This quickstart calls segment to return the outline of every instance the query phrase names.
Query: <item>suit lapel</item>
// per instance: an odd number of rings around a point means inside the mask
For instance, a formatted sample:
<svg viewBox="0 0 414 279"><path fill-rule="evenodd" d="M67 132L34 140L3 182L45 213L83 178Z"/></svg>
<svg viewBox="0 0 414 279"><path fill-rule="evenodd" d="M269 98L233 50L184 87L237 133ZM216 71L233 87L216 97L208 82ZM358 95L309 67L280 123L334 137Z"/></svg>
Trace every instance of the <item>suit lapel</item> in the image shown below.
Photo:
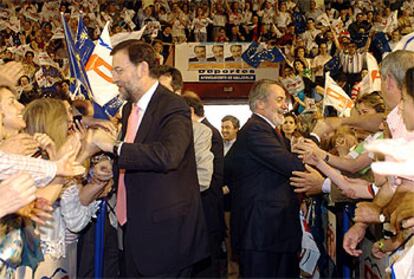
<svg viewBox="0 0 414 279"><path fill-rule="evenodd" d="M123 109L121 122L122 124L121 130L121 134L119 135L119 139L122 140L124 140L126 133L128 122L128 118L130 114L132 105L129 101L124 107Z"/></svg>
<svg viewBox="0 0 414 279"><path fill-rule="evenodd" d="M263 119L257 115L255 114L253 114L253 118L254 116L257 122L258 120L260 123L264 123L268 129L272 131L272 132L283 147L287 148L285 141L282 136L277 133L275 129L273 129L273 127Z"/></svg>

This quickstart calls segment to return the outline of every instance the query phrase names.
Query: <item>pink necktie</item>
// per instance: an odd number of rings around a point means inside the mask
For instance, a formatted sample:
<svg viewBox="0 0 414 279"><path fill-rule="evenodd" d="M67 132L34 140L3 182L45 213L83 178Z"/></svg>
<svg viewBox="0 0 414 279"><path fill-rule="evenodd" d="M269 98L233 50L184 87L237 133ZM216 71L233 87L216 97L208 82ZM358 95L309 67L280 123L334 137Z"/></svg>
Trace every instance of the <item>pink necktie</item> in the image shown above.
<svg viewBox="0 0 414 279"><path fill-rule="evenodd" d="M119 172L118 188L117 195L117 199L116 214L119 222L121 226L125 224L127 220L127 210L126 191L124 177L125 179L125 169L120 169ZM133 103L132 107L131 112L128 119L128 124L125 138L123 142L129 143L133 143L137 130L139 119L139 109L137 105Z"/></svg>

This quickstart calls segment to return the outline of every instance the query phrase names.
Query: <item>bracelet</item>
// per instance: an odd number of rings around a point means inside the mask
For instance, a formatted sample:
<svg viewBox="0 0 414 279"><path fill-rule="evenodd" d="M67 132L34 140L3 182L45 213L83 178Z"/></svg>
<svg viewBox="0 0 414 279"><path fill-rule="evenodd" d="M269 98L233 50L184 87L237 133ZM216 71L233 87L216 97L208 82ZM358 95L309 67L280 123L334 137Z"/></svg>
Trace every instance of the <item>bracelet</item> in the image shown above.
<svg viewBox="0 0 414 279"><path fill-rule="evenodd" d="M384 239L382 239L377 242L378 248L382 253L386 253L384 250L385 246Z"/></svg>
<svg viewBox="0 0 414 279"><path fill-rule="evenodd" d="M375 197L375 192L373 188L373 183L369 183L368 187L368 191L372 197Z"/></svg>

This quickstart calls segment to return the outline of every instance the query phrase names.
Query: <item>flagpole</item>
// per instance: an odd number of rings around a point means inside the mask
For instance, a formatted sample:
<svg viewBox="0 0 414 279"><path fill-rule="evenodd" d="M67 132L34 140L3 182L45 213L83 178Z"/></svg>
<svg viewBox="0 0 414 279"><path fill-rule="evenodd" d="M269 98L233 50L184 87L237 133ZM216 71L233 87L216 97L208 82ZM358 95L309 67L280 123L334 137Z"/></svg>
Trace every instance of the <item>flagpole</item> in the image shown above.
<svg viewBox="0 0 414 279"><path fill-rule="evenodd" d="M325 75L325 82L324 93L322 107L322 117L324 117L325 109L325 103L326 97L327 87L326 89L327 85L327 76L329 76L329 72L326 72Z"/></svg>

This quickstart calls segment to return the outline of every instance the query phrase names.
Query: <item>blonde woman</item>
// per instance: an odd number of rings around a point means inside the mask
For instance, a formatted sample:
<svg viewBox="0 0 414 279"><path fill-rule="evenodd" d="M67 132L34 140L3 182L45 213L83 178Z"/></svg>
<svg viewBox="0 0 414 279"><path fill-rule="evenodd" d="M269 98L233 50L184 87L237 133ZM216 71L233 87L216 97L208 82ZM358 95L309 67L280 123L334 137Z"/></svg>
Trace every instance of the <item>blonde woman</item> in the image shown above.
<svg viewBox="0 0 414 279"><path fill-rule="evenodd" d="M33 272L28 268L19 268L18 273L18 278L41 278L45 276L50 278L54 275L61 276L68 276L72 278L76 276L76 243L77 237L76 233L82 230L89 222L91 218L96 212L98 204L94 199L96 196L90 193L98 194L100 190L104 188L105 184L88 184L82 188L77 180L70 180L58 181L65 186L60 196L54 204L53 218L46 225L39 227L42 251L44 255L44 261L40 263L35 272ZM24 118L27 124L26 130L29 134L44 133L48 135L54 142L50 148L46 155L52 160L54 156L58 157L80 144L79 133L75 133L73 127L72 114L70 110L70 105L65 101L50 99L39 99L30 103L26 108L24 114ZM91 144L87 144L82 147L81 158L89 158L88 154L93 154L95 151ZM83 189L87 189L87 197L82 197Z"/></svg>

